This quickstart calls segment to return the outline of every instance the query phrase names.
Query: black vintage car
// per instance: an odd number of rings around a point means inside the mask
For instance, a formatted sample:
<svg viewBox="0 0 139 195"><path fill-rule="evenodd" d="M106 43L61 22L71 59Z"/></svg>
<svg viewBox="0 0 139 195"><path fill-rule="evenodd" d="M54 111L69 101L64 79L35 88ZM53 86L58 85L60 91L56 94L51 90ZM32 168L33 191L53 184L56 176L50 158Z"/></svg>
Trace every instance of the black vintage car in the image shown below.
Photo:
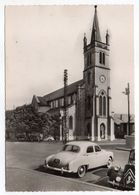
<svg viewBox="0 0 139 195"><path fill-rule="evenodd" d="M135 190L135 149L131 149L130 151L128 163L125 166L123 170L121 167L113 166L109 168L107 173L108 177L108 183L112 185L114 187L116 187L123 190Z"/></svg>

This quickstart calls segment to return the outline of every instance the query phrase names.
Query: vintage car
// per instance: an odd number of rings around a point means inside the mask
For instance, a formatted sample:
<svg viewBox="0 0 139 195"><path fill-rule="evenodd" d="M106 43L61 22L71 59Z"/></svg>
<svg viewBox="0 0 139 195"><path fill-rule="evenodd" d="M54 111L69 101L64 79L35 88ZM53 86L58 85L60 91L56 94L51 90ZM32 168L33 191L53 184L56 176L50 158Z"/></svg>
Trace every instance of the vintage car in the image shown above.
<svg viewBox="0 0 139 195"><path fill-rule="evenodd" d="M119 189L126 190L134 190L135 188L135 149L131 149L130 151L128 163L125 166L123 170L121 167L117 166L112 166L109 168L107 173L108 177L108 183L114 187L118 187Z"/></svg>
<svg viewBox="0 0 139 195"><path fill-rule="evenodd" d="M42 140L45 141L50 142L54 142L55 140L53 136L50 136L46 137Z"/></svg>
<svg viewBox="0 0 139 195"><path fill-rule="evenodd" d="M34 132L28 134L28 141L33 142L39 142L43 140L43 135L40 133L32 133Z"/></svg>
<svg viewBox="0 0 139 195"><path fill-rule="evenodd" d="M16 140L19 141L27 141L27 138L26 133L19 133L17 134L16 135Z"/></svg>
<svg viewBox="0 0 139 195"><path fill-rule="evenodd" d="M109 151L103 150L101 149L99 145L90 141L75 141L65 144L62 151L56 154L49 156L45 159L44 167L49 169L59 171L62 173L66 172L69 173L76 173L79 178L80 176L80 178L84 176L87 170L101 166L108 165L112 162L113 158L113 153Z"/></svg>

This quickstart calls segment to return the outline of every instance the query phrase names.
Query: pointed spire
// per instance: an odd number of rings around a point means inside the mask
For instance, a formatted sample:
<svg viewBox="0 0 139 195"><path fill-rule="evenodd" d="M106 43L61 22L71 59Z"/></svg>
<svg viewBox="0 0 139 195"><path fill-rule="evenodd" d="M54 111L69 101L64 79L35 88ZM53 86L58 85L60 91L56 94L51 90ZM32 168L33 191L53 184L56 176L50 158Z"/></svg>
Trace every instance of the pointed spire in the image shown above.
<svg viewBox="0 0 139 195"><path fill-rule="evenodd" d="M94 41L100 41L101 43L101 38L100 34L99 25L97 13L97 5L93 6L95 7L95 11L93 25L91 39L91 43Z"/></svg>

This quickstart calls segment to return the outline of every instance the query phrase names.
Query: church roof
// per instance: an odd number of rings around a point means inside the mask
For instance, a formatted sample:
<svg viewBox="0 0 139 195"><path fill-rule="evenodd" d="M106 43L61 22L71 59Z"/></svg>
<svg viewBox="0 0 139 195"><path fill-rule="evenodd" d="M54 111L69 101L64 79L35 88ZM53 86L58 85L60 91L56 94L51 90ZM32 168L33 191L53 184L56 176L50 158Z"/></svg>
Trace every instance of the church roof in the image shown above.
<svg viewBox="0 0 139 195"><path fill-rule="evenodd" d="M48 106L48 103L47 102L43 97L37 96L38 102L39 105L42 106Z"/></svg>
<svg viewBox="0 0 139 195"><path fill-rule="evenodd" d="M61 88L51 93L44 96L42 97L46 100L44 101L50 101L55 99L62 98L64 95L64 88ZM67 86L67 95L69 95L77 92L77 90L78 86L83 84L83 79L78 81L77 81Z"/></svg>
<svg viewBox="0 0 139 195"><path fill-rule="evenodd" d="M93 41L97 41L101 42L101 38L100 34L99 25L97 13L97 7L95 4L95 10L93 24L92 32L91 39L91 44Z"/></svg>

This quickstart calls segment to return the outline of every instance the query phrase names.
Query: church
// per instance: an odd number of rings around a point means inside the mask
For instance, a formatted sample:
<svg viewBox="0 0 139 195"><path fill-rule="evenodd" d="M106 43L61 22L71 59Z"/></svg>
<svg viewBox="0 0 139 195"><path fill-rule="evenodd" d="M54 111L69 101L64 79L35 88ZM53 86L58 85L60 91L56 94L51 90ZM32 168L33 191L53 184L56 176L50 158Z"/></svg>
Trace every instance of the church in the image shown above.
<svg viewBox="0 0 139 195"><path fill-rule="evenodd" d="M97 6L94 7L94 16L91 36L89 41L84 34L83 43L84 67L82 79L67 86L67 118L68 136L68 140L75 140L88 139L92 141L110 140L114 140L114 131L113 124L111 116L111 102L112 100L110 94L111 89L110 86L110 74L109 53L110 49L109 36L108 30L106 33L104 42L101 38L101 30L99 27L99 23L97 13ZM32 99L32 105L38 112L42 112L59 113L62 121L64 114L64 87L42 97L34 95ZM63 123L61 123L59 129L59 139L62 140L63 134Z"/></svg>

